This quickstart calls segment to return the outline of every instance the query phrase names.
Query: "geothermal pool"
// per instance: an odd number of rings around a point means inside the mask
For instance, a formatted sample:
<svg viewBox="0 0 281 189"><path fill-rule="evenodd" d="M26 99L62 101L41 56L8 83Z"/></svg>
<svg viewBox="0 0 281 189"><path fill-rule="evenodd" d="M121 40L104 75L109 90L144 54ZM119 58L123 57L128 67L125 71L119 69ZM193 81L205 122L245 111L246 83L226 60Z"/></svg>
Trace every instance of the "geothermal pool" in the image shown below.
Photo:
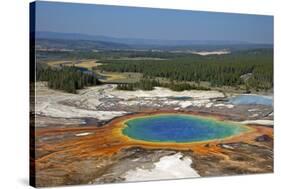
<svg viewBox="0 0 281 189"><path fill-rule="evenodd" d="M231 104L240 105L260 105L273 106L273 97L271 96L253 95L239 95L234 97L233 97L229 99L229 101Z"/></svg>
<svg viewBox="0 0 281 189"><path fill-rule="evenodd" d="M239 134L248 130L249 129L247 126L230 122L216 120L216 119L184 114L158 114L154 115L134 118L128 120L124 122L125 127L123 128L122 133L128 137L132 139L153 142L173 142L180 143L197 142L211 140L221 139Z"/></svg>

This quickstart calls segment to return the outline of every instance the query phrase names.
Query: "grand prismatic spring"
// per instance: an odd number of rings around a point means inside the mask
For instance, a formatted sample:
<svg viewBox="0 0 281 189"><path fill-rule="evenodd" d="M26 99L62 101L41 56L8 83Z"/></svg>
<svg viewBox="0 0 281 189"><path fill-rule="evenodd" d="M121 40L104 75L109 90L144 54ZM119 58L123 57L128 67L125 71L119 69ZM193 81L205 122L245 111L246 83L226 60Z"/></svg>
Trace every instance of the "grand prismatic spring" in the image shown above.
<svg viewBox="0 0 281 189"><path fill-rule="evenodd" d="M142 117L138 118L134 118L129 120L125 122L125 126L122 133L130 138L140 140L152 142L174 142L181 143L196 142L212 140L221 139L242 133L249 130L246 126L230 122L223 121L219 121L214 119L197 116L188 115L182 114L164 114L156 115Z"/></svg>
<svg viewBox="0 0 281 189"><path fill-rule="evenodd" d="M229 119L223 116L211 114L200 114L197 112L159 112L146 112L127 115L116 118L101 126L97 126L64 128L42 129L36 132L37 136L45 138L51 138L59 136L77 136L67 139L66 141L46 144L41 143L37 152L39 157L36 161L36 167L42 173L49 175L47 180L46 177L39 177L40 184L50 183L50 177L53 185L65 183L75 183L77 175L86 170L81 166L87 163L87 170L95 170L95 172L89 174L89 177L78 177L83 179L83 183L88 183L90 179L94 182L102 182L106 183L108 178L115 179L125 175L136 167L142 165L144 161L151 165L158 161L163 157L177 153L192 159L192 166L200 176L214 176L218 173L222 173L230 175L239 171L247 173L262 173L272 170L272 160L268 150L272 146L271 139L273 136L272 128L258 125L244 124ZM63 177L59 174L53 175L45 165L48 161L53 161L52 170L59 170L65 174L69 174L69 170L74 170L78 173L69 176L71 177ZM62 170L60 163L64 161L67 162ZM240 160L247 156L245 163ZM44 155L40 155L46 151L51 153ZM67 163L74 161L78 162L77 164ZM233 167L233 162L236 162L235 170ZM101 173L107 176L100 175ZM220 163L218 167L218 160Z"/></svg>

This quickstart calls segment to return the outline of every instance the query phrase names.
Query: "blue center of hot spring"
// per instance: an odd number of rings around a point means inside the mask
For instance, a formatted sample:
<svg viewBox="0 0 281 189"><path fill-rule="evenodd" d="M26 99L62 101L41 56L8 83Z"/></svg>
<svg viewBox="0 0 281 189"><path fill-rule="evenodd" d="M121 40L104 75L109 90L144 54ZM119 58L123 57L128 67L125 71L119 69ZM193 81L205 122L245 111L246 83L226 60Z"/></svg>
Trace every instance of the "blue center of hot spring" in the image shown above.
<svg viewBox="0 0 281 189"><path fill-rule="evenodd" d="M220 139L234 135L238 134L247 130L247 127L241 125L228 122L215 120L213 119L196 116L180 114L166 114L164 115L154 115L131 119L125 122L126 127L122 130L123 134L129 137L134 139L152 142L196 142L209 140Z"/></svg>

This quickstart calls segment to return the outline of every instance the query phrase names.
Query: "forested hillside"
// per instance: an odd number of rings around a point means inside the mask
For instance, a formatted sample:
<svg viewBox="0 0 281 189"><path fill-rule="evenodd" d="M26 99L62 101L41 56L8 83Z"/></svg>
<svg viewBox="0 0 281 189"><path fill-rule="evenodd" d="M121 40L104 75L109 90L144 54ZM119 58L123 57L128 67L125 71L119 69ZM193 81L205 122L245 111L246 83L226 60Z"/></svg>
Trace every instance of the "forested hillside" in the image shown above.
<svg viewBox="0 0 281 189"><path fill-rule="evenodd" d="M227 55L211 56L187 55L184 57L176 58L165 60L110 60L102 61L103 65L99 66L99 69L106 71L117 72L142 72L144 77L153 78L157 77L166 78L172 81L192 81L196 82L205 81L210 82L212 86L236 86L244 84L249 88L257 90L265 90L273 88L273 55L272 50L261 50L247 51ZM242 79L244 74L248 74L250 77L245 80Z"/></svg>
<svg viewBox="0 0 281 189"><path fill-rule="evenodd" d="M87 74L82 72L78 70L74 67L64 67L60 69L48 67L49 68L41 68L37 69L36 73L36 77L38 81L46 81L48 82L48 86L49 88L62 90L71 93L76 93L77 88L78 89L82 89L87 86L91 86L100 84L100 81L92 74Z"/></svg>

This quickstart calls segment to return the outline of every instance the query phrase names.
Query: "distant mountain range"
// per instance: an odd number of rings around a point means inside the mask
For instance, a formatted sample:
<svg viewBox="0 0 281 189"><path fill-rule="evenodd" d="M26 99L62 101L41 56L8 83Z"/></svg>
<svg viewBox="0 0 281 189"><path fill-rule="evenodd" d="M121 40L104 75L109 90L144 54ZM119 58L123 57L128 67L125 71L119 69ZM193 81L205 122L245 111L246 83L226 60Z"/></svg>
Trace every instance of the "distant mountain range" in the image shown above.
<svg viewBox="0 0 281 189"><path fill-rule="evenodd" d="M106 48L107 45L111 48L118 48L122 49L127 48L149 48L174 49L202 47L202 46L206 47L227 48L236 47L240 47L257 46L263 48L271 48L273 45L261 44L253 44L248 42L238 41L231 41L209 40L169 40L151 39L129 38L119 38L97 35L91 35L75 33L66 33L50 32L40 31L36 33L36 39L60 40L69 41L80 41L82 40L87 41L91 41L96 43L98 49L99 47Z"/></svg>

